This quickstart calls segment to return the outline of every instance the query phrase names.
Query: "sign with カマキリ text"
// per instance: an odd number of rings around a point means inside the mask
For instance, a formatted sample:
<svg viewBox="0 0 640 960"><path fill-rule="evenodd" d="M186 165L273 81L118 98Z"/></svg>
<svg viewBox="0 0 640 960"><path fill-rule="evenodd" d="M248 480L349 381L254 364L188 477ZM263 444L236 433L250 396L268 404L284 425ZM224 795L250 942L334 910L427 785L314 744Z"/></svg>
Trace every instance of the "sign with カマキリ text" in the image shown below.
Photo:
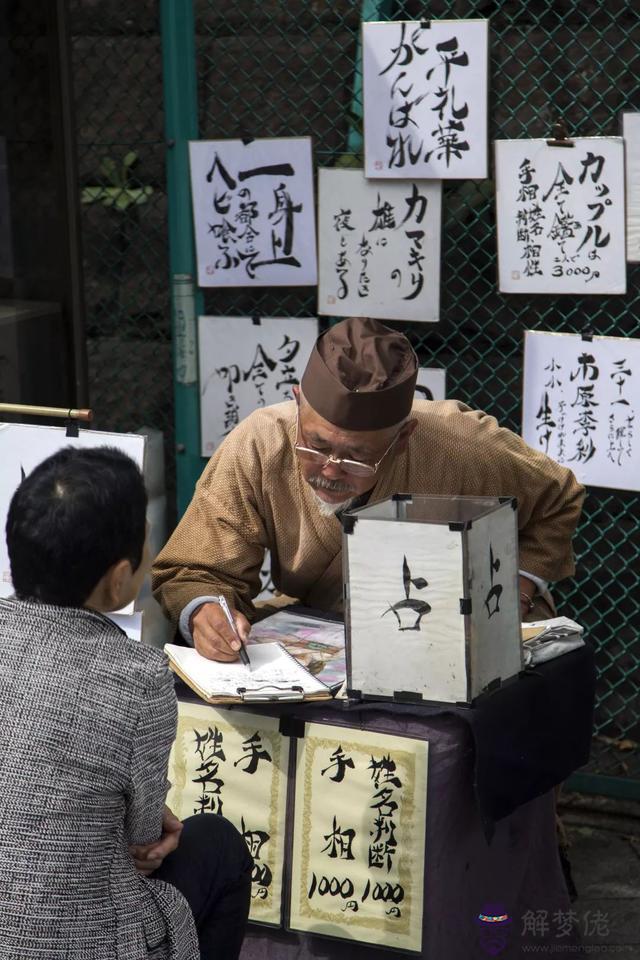
<svg viewBox="0 0 640 960"><path fill-rule="evenodd" d="M495 142L499 290L508 293L583 294L625 294L626 288L624 150L622 138L597 138L569 139L564 146L554 146L545 140L500 140Z"/></svg>
<svg viewBox="0 0 640 960"><path fill-rule="evenodd" d="M402 320L418 322L436 322L439 318L441 205L441 182L367 180L361 170L319 169L319 271L318 312L324 315L370 317L385 320Z"/></svg>
<svg viewBox="0 0 640 960"><path fill-rule="evenodd" d="M366 177L411 179L485 178L488 171L487 124L488 85L488 20L455 20L363 22L363 66L365 169Z"/></svg>
<svg viewBox="0 0 640 960"><path fill-rule="evenodd" d="M298 740L290 915L291 929L400 949L406 952L420 952L422 941L428 742L318 723L307 723L304 737Z"/></svg>
<svg viewBox="0 0 640 960"><path fill-rule="evenodd" d="M640 446L636 421L640 404L640 340L624 337L594 336L584 340L580 335L535 331L525 331L523 407L523 438L533 447L542 451L574 472L578 480L584 484L624 490L640 490Z"/></svg>

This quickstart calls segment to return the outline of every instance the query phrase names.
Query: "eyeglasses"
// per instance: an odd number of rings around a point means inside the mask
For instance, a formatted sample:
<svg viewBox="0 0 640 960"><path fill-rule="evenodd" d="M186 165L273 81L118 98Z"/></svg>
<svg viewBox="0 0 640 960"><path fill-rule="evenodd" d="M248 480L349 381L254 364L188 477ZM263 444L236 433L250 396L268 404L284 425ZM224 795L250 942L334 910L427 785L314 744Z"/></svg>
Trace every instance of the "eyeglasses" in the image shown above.
<svg viewBox="0 0 640 960"><path fill-rule="evenodd" d="M396 442L401 433L401 429L393 439L380 458L376 463L370 464L360 461L335 457L296 442L294 448L297 455L303 461L317 465L319 469L323 469L330 464L337 466L345 473L355 476L372 476L376 474L381 464ZM299 419L299 408L297 409L296 438L301 434Z"/></svg>

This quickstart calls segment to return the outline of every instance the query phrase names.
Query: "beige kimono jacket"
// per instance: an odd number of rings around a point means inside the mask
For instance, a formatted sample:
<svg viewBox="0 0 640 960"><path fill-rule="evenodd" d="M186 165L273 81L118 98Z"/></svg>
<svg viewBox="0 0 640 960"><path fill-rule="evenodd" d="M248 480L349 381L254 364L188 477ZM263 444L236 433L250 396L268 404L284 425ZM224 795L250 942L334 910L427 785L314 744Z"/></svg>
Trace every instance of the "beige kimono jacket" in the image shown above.
<svg viewBox="0 0 640 960"><path fill-rule="evenodd" d="M237 426L211 458L199 481L189 508L154 564L153 591L174 623L187 603L196 597L219 593L251 619L256 614L251 600L260 592L259 574L265 549L271 550L273 583L280 592L313 608L340 611L342 601L341 524L335 517L321 516L312 491L301 475L295 453L296 405L290 401L257 410ZM557 581L575 572L571 539L581 511L584 490L571 472L524 443L515 433L500 427L494 418L456 401L420 401L415 402L412 415L419 420L406 451L388 460L379 475L369 502L385 499L397 492L434 495L515 496L518 501L520 568L544 580Z"/></svg>

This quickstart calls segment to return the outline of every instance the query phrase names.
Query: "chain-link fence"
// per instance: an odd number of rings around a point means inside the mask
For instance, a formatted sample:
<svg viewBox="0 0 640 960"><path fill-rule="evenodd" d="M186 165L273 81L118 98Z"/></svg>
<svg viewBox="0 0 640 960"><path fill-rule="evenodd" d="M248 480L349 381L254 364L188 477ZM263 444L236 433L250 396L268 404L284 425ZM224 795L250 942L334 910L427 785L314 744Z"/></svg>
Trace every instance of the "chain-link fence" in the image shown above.
<svg viewBox="0 0 640 960"><path fill-rule="evenodd" d="M173 448L173 403L167 245L167 212L161 45L158 0L108 0L98 3L93 0L70 0L69 7L84 265L89 392L97 429L132 430L147 425L164 431L168 452ZM168 492L173 486L172 456L168 457Z"/></svg>
<svg viewBox="0 0 640 960"><path fill-rule="evenodd" d="M331 0L282 0L224 5L204 0L196 3L200 125L201 138L312 135L317 166L331 166L352 145L351 117L360 107L355 78L361 12L378 19L489 17L491 34L490 138L547 137L555 120L563 118L571 135L618 134L622 109L640 109L640 16L621 0L515 0L499 3L452 0L427 4L383 2L377 5ZM416 324L404 326L423 364L447 368L447 394L496 415L504 425L520 429L523 330L527 328L638 336L639 269L630 267L626 297L508 297L497 292L494 184L490 181L445 183L441 304L441 323L437 330ZM576 543L579 575L557 590L563 611L584 624L597 648L599 676L594 754L591 771L640 780L640 750L628 749L640 736L640 707L637 696L640 653L640 546L632 495L603 490L590 491ZM209 314L310 315L317 309L314 289L238 289L207 292L206 307Z"/></svg>
<svg viewBox="0 0 640 960"><path fill-rule="evenodd" d="M360 18L399 19L490 17L490 138L546 137L557 119L563 118L571 135L619 134L621 111L640 109L640 15L622 0L511 0L498 3L446 0L429 4L335 0L238 0L233 4L195 0L199 125L201 138L312 135L317 165L330 166L357 141L351 125L359 108L356 77ZM166 430L171 450L172 408L160 40L157 1L70 0L83 222L91 397L101 427L123 428L145 422ZM497 292L493 181L445 183L444 192L441 322L436 329L416 324L404 327L424 365L447 368L447 394L494 414L508 427L520 429L523 330L528 328L636 336L640 269L630 266L625 297L507 297ZM631 494L591 489L576 543L579 575L557 590L563 611L584 623L596 648L599 675L593 772L640 782L640 707L638 703L640 545ZM316 311L315 289L235 289L206 291L205 312L214 315L308 316Z"/></svg>

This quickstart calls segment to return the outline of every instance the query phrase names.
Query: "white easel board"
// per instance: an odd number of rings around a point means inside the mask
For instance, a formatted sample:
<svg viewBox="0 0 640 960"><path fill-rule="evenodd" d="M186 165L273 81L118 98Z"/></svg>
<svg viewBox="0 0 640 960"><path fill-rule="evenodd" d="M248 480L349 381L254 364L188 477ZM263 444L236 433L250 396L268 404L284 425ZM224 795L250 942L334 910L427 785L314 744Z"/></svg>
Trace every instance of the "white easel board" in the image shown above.
<svg viewBox="0 0 640 960"><path fill-rule="evenodd" d="M45 459L66 446L85 448L112 446L131 457L143 471L146 439L144 435L111 433L80 429L78 437L67 437L65 427L46 426L26 424L0 423L0 520L2 532L0 547L0 597L8 597L13 594L8 553L4 531L11 499L24 474L26 476ZM130 615L135 611L132 603L117 613Z"/></svg>

